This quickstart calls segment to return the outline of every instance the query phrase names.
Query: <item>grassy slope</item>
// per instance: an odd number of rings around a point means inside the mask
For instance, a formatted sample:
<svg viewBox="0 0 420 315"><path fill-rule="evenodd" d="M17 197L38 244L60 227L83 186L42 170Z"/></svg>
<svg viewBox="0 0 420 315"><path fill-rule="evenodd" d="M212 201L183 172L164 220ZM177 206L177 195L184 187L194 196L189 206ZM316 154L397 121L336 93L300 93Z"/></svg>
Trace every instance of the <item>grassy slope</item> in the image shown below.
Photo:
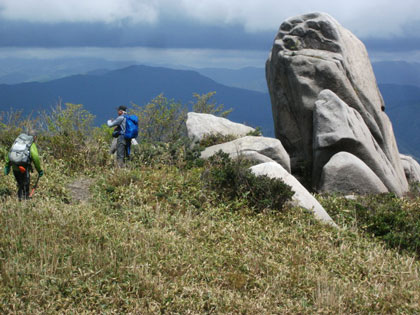
<svg viewBox="0 0 420 315"><path fill-rule="evenodd" d="M412 313L419 310L420 293L419 262L409 255L401 255L350 227L345 230L336 230L318 223L309 215L298 209L291 209L285 213L254 214L242 200L223 201L215 194L204 189L200 177L202 169L183 170L165 165L146 166L136 165L126 170L97 170L88 175L93 181L90 201L86 203L72 202L68 184L82 175L67 176L64 164L60 161L47 159L45 166L46 173L33 200L20 203L3 192L0 216L0 310L4 313L106 312L171 313L189 314L218 313L253 313L257 314L288 313ZM2 192L15 190L13 177L1 177Z"/></svg>

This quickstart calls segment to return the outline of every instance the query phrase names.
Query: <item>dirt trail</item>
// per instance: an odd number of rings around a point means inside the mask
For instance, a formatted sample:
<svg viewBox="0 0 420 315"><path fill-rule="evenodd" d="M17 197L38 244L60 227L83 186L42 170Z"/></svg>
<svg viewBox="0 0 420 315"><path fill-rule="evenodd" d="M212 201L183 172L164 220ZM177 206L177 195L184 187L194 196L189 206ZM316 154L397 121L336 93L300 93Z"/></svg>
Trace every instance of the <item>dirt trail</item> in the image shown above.
<svg viewBox="0 0 420 315"><path fill-rule="evenodd" d="M88 202L90 197L90 193L89 189L92 183L92 179L82 177L77 179L68 185L68 189L69 189L72 201L77 203L78 202Z"/></svg>

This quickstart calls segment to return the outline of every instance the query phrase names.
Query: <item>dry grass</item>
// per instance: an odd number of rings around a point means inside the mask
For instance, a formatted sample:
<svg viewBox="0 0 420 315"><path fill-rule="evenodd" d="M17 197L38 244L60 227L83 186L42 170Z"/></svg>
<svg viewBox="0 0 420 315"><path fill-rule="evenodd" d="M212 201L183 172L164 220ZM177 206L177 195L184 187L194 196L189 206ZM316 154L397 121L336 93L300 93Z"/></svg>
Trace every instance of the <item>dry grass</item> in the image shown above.
<svg viewBox="0 0 420 315"><path fill-rule="evenodd" d="M409 255L401 255L353 229L339 230L319 224L308 214L299 209L291 209L285 213L269 213L255 214L240 200L222 201L213 193L203 190L200 179L201 169L182 171L170 166L141 167L124 170L99 171L91 177L92 184L90 202L73 203L67 184L75 179L66 176L65 166L56 161L46 165L46 176L41 179L39 190L32 201L18 203L13 196L3 196L0 214L0 310L4 313L51 313L226 314L338 314L395 313L408 314L418 312L420 299L419 262ZM2 185L14 191L13 179L2 177Z"/></svg>

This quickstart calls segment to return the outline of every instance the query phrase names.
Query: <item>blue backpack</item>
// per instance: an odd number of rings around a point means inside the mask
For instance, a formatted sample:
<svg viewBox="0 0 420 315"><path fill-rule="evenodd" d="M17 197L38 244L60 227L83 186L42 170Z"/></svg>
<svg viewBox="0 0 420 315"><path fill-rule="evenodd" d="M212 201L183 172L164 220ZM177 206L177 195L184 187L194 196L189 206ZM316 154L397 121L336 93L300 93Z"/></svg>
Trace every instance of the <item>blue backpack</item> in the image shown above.
<svg viewBox="0 0 420 315"><path fill-rule="evenodd" d="M137 138L138 134L138 117L135 115L125 115L126 121L126 128L125 133L124 135L125 139L130 139Z"/></svg>

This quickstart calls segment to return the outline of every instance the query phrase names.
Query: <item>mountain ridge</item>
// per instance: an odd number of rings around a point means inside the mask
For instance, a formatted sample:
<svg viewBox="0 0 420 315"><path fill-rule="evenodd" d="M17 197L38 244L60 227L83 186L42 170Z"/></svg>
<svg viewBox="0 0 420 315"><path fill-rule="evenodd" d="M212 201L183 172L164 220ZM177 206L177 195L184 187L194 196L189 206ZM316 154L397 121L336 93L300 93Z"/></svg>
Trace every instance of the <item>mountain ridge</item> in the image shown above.
<svg viewBox="0 0 420 315"><path fill-rule="evenodd" d="M213 99L218 103L224 103L226 109L233 108L230 118L235 121L248 124L254 127L261 127L265 135L273 135L271 112L271 107L268 93L257 92L239 88L225 86L192 70L178 70L161 67L153 67L141 65L135 65L110 71L101 74L80 74L45 82L31 82L12 85L0 84L0 110L19 109L26 111L42 110L49 106L54 106L60 98L63 102L82 104L97 117L97 123L115 115L115 109L118 105L134 103L139 105L143 105L162 93L169 99L173 99L178 102L187 103L191 102L193 93L203 94L213 91L217 91Z"/></svg>

